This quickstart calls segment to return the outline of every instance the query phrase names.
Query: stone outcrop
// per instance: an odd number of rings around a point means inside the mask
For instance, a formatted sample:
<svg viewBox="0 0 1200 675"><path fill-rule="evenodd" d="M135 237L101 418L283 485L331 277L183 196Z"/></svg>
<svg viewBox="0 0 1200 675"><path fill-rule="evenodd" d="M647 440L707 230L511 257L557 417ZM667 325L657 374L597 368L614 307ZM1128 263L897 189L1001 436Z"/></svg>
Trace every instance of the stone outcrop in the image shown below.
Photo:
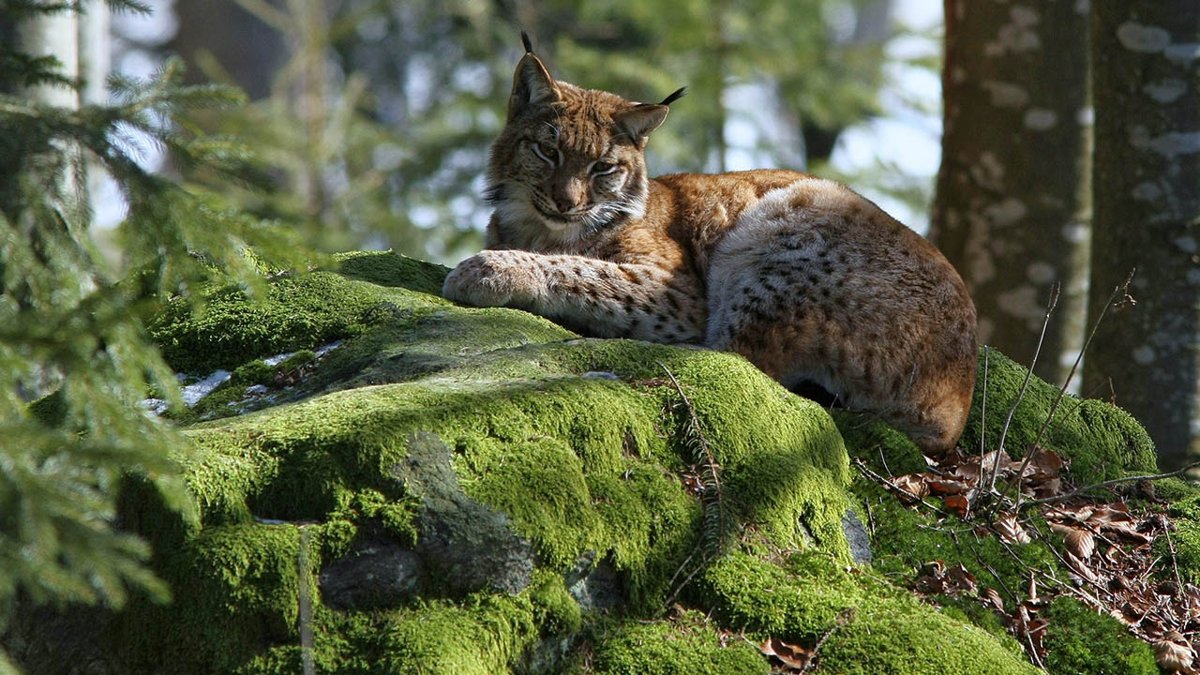
<svg viewBox="0 0 1200 675"><path fill-rule="evenodd" d="M952 538L857 474L851 458L895 474L925 467L913 444L878 422L828 411L783 389L738 356L687 347L583 338L538 317L512 310L458 308L437 296L445 269L388 253L358 253L341 256L338 270L275 278L266 297L253 302L232 288L214 290L202 315L171 307L151 329L175 369L202 376L220 367L233 372L228 381L189 410L174 412L193 449L180 459L195 506L192 516L169 510L150 484L130 478L123 500L122 523L155 545L154 568L174 591L170 605L135 600L124 612L88 621L91 651L71 664L56 663L35 626L67 625L46 617L10 630L10 650L34 672L301 672L308 662L319 672L454 673L549 672L656 673L768 673L770 665L753 644L771 637L811 647L820 640L820 669L830 672L1034 672L1021 649L996 620L970 603L933 605L904 590L922 559L954 557ZM1068 398L1040 434L1058 391L1035 379L1017 409L1005 445L1018 451L1036 441L1071 459L1074 476L1086 482L1154 468L1153 448L1141 427L1112 405ZM993 442L1024 377L1024 369L993 352L964 443ZM988 548L997 580L1020 587L1025 572L998 547ZM1015 554L1055 565L1045 546L1034 542ZM1098 634L1125 640L1122 626L1099 618ZM1141 659L1146 645L1127 641L1122 649ZM988 416L981 425L979 404L986 389Z"/></svg>

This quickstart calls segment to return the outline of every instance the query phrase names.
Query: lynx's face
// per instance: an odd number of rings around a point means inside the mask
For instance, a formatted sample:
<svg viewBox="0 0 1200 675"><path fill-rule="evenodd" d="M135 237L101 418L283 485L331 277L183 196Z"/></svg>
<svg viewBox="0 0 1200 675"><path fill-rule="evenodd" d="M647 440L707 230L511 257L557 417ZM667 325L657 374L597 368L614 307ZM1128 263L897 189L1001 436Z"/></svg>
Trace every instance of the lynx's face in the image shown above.
<svg viewBox="0 0 1200 675"><path fill-rule="evenodd" d="M643 216L648 187L644 151L647 135L666 118L667 106L635 103L606 92L587 90L552 79L537 56L528 53L517 67L507 124L492 148L488 179L488 196L504 229L522 235L518 239L545 242L570 242L626 219Z"/></svg>

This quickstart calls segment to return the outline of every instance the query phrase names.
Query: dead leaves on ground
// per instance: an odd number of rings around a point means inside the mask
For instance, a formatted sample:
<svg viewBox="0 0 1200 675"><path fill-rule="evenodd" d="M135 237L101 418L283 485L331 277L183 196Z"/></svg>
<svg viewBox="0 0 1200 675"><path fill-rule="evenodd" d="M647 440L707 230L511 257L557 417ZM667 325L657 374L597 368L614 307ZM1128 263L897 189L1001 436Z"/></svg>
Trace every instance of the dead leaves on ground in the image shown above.
<svg viewBox="0 0 1200 675"><path fill-rule="evenodd" d="M923 595L972 596L1005 618L1011 633L1021 642L1034 664L1044 663L1047 621L1042 610L1056 594L1069 594L1117 619L1154 648L1160 667L1169 672L1200 674L1200 587L1182 582L1172 556L1158 554L1151 545L1158 537L1170 538L1174 525L1166 515L1153 509L1153 491L1139 495L1152 503L1151 509L1134 511L1116 495L1106 503L1078 496L1064 488L1063 473L1068 463L1054 453L1039 447L1028 461L1013 459L1001 451L973 455L957 451L931 464L929 470L888 478L863 470L910 505L923 505L944 517L953 514L972 525L975 536L993 535L1007 545L1045 541L1069 572L1071 579L1056 578L1054 570L1031 570L1024 600L1012 598L1008 605L995 589L983 587L965 567L932 560L919 572L914 588ZM1024 508L998 496L1001 492L1013 497L1019 491ZM1061 544L1038 527L1041 521L1061 539Z"/></svg>
<svg viewBox="0 0 1200 675"><path fill-rule="evenodd" d="M811 648L789 643L774 637L769 638L759 645L759 651L769 659L774 667L772 672L790 674L807 673L818 666L819 652L823 644L840 628L854 619L855 613L854 608L845 608L837 616L834 625L817 639L815 645Z"/></svg>

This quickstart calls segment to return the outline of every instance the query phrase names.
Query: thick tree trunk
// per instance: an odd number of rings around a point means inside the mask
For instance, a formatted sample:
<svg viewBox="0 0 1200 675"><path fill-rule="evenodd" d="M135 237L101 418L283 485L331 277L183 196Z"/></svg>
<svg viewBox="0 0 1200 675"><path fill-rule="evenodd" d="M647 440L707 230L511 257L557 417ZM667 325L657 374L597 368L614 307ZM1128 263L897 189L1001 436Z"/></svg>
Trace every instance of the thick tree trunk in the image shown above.
<svg viewBox="0 0 1200 675"><path fill-rule="evenodd" d="M1137 303L1109 312L1086 359L1084 393L1111 397L1145 424L1157 444L1163 467L1176 467L1200 454L1200 334L1197 320L1200 309L1200 4L1193 0L1098 0L1093 3L1092 48L1096 135L1095 222L1089 314L1097 317L1112 290L1136 266L1137 272L1130 291Z"/></svg>
<svg viewBox="0 0 1200 675"><path fill-rule="evenodd" d="M1027 366L1033 359L1051 285L1058 281L1063 290L1034 372L1053 382L1062 382L1082 343L1090 205L1088 189L1091 122L1087 102L1087 4L1069 0L1016 4L994 0L946 0L946 52L943 78L945 114L943 157L938 179L930 236L963 275L978 308L980 338Z"/></svg>
<svg viewBox="0 0 1200 675"><path fill-rule="evenodd" d="M189 65L188 80L192 83L201 83L209 80L211 74L206 74L201 67L205 59L210 59L232 78L234 83L244 90L251 99L257 100L269 96L278 71L287 61L289 56L282 26L271 26L239 5L235 0L182 0L173 4L180 28L169 44L170 49L181 55ZM269 3L269 8L283 3Z"/></svg>

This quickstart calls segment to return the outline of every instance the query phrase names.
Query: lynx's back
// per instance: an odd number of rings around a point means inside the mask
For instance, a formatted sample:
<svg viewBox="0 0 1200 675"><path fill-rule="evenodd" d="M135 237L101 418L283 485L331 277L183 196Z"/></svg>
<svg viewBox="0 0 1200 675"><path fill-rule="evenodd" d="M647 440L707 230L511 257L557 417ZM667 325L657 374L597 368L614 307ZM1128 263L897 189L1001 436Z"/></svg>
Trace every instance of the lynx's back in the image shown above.
<svg viewBox="0 0 1200 675"><path fill-rule="evenodd" d="M822 387L847 407L873 413L909 434L926 452L937 455L952 448L964 426L974 384L976 356L975 310L959 276L936 248L847 187L798 172L765 170L714 175L679 174L652 179L646 175L644 151L648 135L663 122L676 94L659 104L644 104L554 80L537 57L528 52L516 71L507 125L493 147L489 171L489 196L496 208L488 231L488 250L462 262L446 280L446 297L475 305L505 305L531 310L592 335L694 343L739 353L788 387Z"/></svg>

